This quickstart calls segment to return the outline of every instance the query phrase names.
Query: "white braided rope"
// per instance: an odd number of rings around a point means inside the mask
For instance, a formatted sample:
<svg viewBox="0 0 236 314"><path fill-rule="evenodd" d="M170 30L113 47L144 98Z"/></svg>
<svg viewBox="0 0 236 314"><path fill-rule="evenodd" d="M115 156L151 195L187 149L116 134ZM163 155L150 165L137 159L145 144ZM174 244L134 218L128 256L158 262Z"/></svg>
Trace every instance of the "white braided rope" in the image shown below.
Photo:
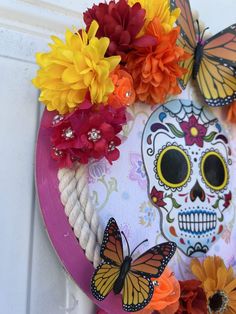
<svg viewBox="0 0 236 314"><path fill-rule="evenodd" d="M103 233L96 210L93 207L89 196L88 179L88 169L86 165L76 164L72 169L63 168L58 171L59 187L61 201L64 207L65 213L68 217L70 225L73 229L75 236L78 238L80 245L85 252L87 259L93 263L96 268L100 261L100 246L102 241Z"/></svg>

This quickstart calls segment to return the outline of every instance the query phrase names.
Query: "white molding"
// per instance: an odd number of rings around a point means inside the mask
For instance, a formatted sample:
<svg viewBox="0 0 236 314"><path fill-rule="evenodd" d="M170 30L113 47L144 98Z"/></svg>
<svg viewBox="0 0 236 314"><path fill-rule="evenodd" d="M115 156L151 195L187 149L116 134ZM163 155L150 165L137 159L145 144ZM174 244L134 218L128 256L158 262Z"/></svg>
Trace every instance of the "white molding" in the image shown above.
<svg viewBox="0 0 236 314"><path fill-rule="evenodd" d="M83 26L82 15L82 9L79 5L77 11L72 10L52 3L52 1L47 2L39 0L40 1L30 0L2 0L0 3L0 25L8 29L20 31L34 35L48 38L52 34L59 34L64 33L66 28L79 27ZM79 0L76 1L80 2Z"/></svg>

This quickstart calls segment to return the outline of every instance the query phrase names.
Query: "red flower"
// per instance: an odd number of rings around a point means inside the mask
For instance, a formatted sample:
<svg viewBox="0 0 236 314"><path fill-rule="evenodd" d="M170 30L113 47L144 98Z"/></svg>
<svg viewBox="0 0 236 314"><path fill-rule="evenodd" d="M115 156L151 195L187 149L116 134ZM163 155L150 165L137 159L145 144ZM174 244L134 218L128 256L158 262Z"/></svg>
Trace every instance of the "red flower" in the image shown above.
<svg viewBox="0 0 236 314"><path fill-rule="evenodd" d="M179 281L180 285L181 291L179 302L179 308L176 314L207 314L207 303L206 296L203 290L200 286L202 282L195 280L188 280L184 281Z"/></svg>
<svg viewBox="0 0 236 314"><path fill-rule="evenodd" d="M206 136L207 128L203 125L198 123L198 121L194 115L192 115L187 123L187 121L185 121L181 122L180 125L181 128L185 134L185 139L186 145L191 146L194 144L198 145L199 147L203 147L203 141L205 134Z"/></svg>
<svg viewBox="0 0 236 314"><path fill-rule="evenodd" d="M125 108L115 109L109 106L102 106L98 109L93 106L82 109L79 108L68 115L63 116L59 115L55 116L52 123L52 133L51 137L52 149L52 157L59 162L59 167L71 167L74 161L78 161L81 163L88 163L90 158L99 159L104 157L111 163L119 158L119 151L117 148L121 143L120 138L116 135L122 130L122 126L126 121Z"/></svg>
<svg viewBox="0 0 236 314"><path fill-rule="evenodd" d="M99 5L95 5L84 13L84 21L86 25L88 30L93 20L97 21L99 25L98 33L95 35L99 38L104 37L108 37L110 40L110 44L107 53L108 56L120 55L124 59L127 53L135 42L135 38L144 25L145 15L145 10L141 8L141 4L137 3L131 7L128 4L126 0L119 0L118 2L112 1L108 3L100 3ZM153 41L155 40L149 36L144 36L140 39L139 37L139 44L151 44L150 40Z"/></svg>
<svg viewBox="0 0 236 314"><path fill-rule="evenodd" d="M156 191L158 190L154 187L153 187L150 195L153 203L158 207L164 207L166 204L163 199L164 195L163 191Z"/></svg>
<svg viewBox="0 0 236 314"><path fill-rule="evenodd" d="M232 195L231 190L230 192L224 195L224 205L223 203L224 208L228 208L230 205L232 199Z"/></svg>

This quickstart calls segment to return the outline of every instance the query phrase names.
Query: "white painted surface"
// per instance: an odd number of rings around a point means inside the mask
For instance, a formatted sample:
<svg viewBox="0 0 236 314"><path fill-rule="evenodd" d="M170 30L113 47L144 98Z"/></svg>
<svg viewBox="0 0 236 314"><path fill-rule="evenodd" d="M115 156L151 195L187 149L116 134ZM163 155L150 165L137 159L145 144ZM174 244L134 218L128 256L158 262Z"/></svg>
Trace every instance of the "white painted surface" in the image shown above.
<svg viewBox="0 0 236 314"><path fill-rule="evenodd" d="M0 163L0 207L1 211L0 228L0 309L0 313L9 314L53 314L68 313L91 314L95 312L94 308L90 302L68 277L62 268L52 248L45 231L37 204L34 185L34 148L40 113L39 105L37 101L38 93L32 86L30 81L35 74L36 68L34 57L36 51L42 51L46 49L50 34L63 34L66 27L80 26L82 22L82 11L92 4L90 0L0 0L0 67L1 71L0 90L1 99L0 126L0 142L1 146ZM192 6L199 11L200 17L210 29L211 33L215 33L235 22L236 0L191 0Z"/></svg>

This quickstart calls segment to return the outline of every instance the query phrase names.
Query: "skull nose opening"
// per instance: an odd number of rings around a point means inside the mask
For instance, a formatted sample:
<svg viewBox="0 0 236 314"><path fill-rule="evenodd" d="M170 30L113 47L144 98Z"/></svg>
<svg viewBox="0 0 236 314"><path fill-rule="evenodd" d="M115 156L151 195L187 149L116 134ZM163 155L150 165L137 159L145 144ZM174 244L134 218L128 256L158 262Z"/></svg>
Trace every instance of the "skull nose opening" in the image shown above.
<svg viewBox="0 0 236 314"><path fill-rule="evenodd" d="M190 198L193 203L197 198L198 197L203 203L205 200L205 193L204 191L198 182L198 179L195 184L191 190L190 193Z"/></svg>

